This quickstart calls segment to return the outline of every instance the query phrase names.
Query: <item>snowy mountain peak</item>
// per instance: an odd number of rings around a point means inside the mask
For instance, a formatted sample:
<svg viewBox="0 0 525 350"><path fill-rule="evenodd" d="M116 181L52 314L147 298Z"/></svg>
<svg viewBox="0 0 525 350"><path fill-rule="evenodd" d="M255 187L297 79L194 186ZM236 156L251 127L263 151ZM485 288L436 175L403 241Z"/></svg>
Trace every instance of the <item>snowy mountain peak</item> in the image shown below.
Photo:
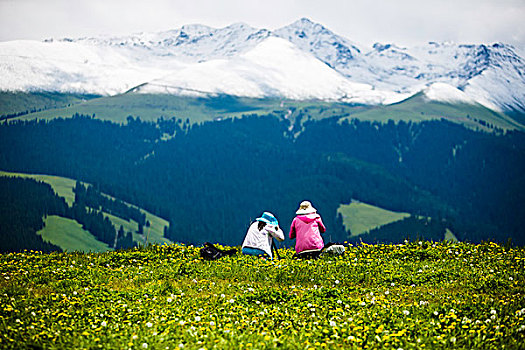
<svg viewBox="0 0 525 350"><path fill-rule="evenodd" d="M333 33L321 24L317 23L316 23L305 17L302 18L294 22L288 26L286 27L297 28L295 29L300 30L305 34L306 34L306 32L317 34L322 33L330 34L334 34Z"/></svg>
<svg viewBox="0 0 525 350"><path fill-rule="evenodd" d="M180 33L185 33L186 35L193 36L197 36L206 35L210 34L213 30L211 27L199 24L190 24L188 25L183 25L180 30L176 31L180 36ZM170 34L170 31L166 32Z"/></svg>
<svg viewBox="0 0 525 350"><path fill-rule="evenodd" d="M375 56L378 57L386 57L392 59L403 61L404 60L417 60L409 54L407 49L399 47L393 44L387 44L375 43L373 46L373 50L365 54L369 57Z"/></svg>
<svg viewBox="0 0 525 350"><path fill-rule="evenodd" d="M361 51L356 44L334 33L326 28L322 24L315 23L306 18L303 18L287 26L276 30L275 29L274 34L293 43L303 50L311 53L316 57L327 64L332 68L349 64L355 57L359 55Z"/></svg>
<svg viewBox="0 0 525 350"><path fill-rule="evenodd" d="M175 93L194 91L263 97L268 96L285 96L291 98L310 98L337 99L360 103L393 103L424 90L424 95L433 100L475 101L495 110L510 110L525 113L525 62L512 46L501 43L469 45L446 42L431 42L410 48L400 47L392 43L377 43L365 52L355 43L306 18L302 18L288 26L272 31L252 27L244 23L235 23L220 29L198 24L185 25L180 28L156 33L140 33L127 36L33 41L16 41L0 43L0 90L36 90L108 94L118 94L144 85L147 89Z"/></svg>

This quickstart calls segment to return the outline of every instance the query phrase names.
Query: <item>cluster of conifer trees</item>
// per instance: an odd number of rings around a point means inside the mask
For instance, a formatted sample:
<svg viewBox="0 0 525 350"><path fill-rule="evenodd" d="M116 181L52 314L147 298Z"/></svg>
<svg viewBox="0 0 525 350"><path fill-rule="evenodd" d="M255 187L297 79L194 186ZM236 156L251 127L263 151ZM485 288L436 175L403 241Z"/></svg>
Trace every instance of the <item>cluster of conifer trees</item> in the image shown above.
<svg viewBox="0 0 525 350"><path fill-rule="evenodd" d="M121 218L128 221L133 220L138 223L139 227L142 226L146 225L146 215L137 208L129 205L120 200L108 197L103 194L93 186L83 186L80 181L77 181L74 189L75 197L75 202L80 205L86 206L98 210L102 210L105 212ZM139 232L143 230L139 228Z"/></svg>
<svg viewBox="0 0 525 350"><path fill-rule="evenodd" d="M96 238L101 241L116 249L124 249L136 246L136 244L133 240L131 232L125 232L122 224L117 232L114 226L109 219L102 214L102 212L111 214L127 221L134 220L138 225L138 233L143 235L143 226L146 225L146 215L137 208L128 205L120 200L110 198L104 195L93 186L85 186L79 181L77 181L73 190L75 194L75 202L72 211L79 210L74 216L76 220L83 224L84 228L93 233Z"/></svg>

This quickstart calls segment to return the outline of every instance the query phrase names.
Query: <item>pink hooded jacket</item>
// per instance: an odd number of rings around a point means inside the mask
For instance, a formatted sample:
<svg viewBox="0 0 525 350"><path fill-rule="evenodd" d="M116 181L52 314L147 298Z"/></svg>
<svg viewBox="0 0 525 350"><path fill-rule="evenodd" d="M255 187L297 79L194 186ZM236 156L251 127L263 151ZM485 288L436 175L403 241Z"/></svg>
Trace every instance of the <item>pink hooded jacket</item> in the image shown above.
<svg viewBox="0 0 525 350"><path fill-rule="evenodd" d="M289 235L290 239L296 238L296 244L295 249L297 253L307 250L320 249L324 248L324 243L320 233L324 233L326 229L319 214L315 213L311 213L313 214L301 215L296 216L292 222Z"/></svg>

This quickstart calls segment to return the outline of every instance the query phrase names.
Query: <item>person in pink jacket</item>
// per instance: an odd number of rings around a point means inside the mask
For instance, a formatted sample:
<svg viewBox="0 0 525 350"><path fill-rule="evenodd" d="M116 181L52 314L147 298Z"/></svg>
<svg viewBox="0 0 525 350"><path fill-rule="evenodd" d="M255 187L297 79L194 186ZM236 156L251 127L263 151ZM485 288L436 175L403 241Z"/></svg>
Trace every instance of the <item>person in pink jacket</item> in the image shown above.
<svg viewBox="0 0 525 350"><path fill-rule="evenodd" d="M317 210L313 207L309 201L303 201L296 212L297 216L293 219L290 230L289 237L291 239L296 239L296 243L295 248L297 256L314 257L318 257L324 246L324 243L320 233L325 233L326 229L319 214L317 214Z"/></svg>

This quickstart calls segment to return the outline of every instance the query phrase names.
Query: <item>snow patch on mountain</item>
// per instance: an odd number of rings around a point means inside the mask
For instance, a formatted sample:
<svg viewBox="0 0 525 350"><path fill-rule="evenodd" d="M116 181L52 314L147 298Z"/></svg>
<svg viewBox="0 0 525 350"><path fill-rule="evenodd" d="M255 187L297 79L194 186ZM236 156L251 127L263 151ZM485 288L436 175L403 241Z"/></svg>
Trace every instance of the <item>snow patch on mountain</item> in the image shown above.
<svg viewBox="0 0 525 350"><path fill-rule="evenodd" d="M449 103L460 103L475 104L476 102L474 99L470 98L467 94L456 88L448 84L444 83L435 83L427 87L423 92L426 98L430 100Z"/></svg>
<svg viewBox="0 0 525 350"><path fill-rule="evenodd" d="M46 91L69 92L111 95L124 92L128 89L165 74L164 70L153 67L145 67L132 59L113 50L108 50L101 47L90 47L72 42L57 42L52 44L43 42L27 41L13 41L0 43L1 60L0 67L0 90L15 91Z"/></svg>

